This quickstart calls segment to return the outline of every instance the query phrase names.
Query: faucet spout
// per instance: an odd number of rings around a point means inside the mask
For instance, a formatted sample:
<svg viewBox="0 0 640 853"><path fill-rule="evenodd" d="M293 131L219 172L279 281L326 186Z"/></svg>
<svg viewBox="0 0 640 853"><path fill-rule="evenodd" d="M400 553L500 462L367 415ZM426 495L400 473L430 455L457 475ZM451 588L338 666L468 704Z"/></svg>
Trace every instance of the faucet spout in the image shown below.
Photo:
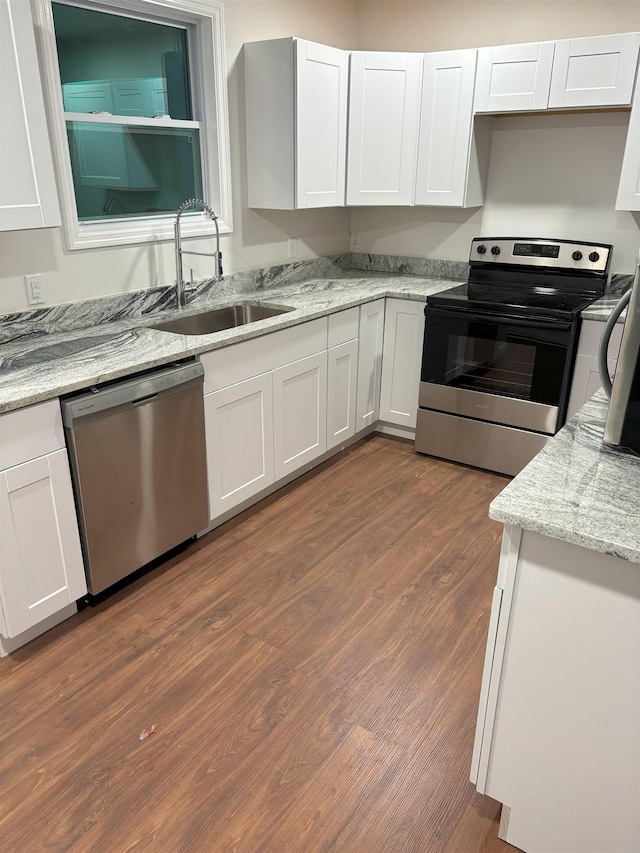
<svg viewBox="0 0 640 853"><path fill-rule="evenodd" d="M206 256L215 258L215 279L219 280L223 277L222 258L220 247L220 239L218 218L212 209L204 200L193 198L184 201L178 209L174 225L175 245L176 279L175 283L177 304L180 309L186 306L186 291L194 290L193 285L187 285L184 280L182 257L186 254ZM183 213L192 207L196 207L206 212L214 224L216 235L216 253L197 252L193 251L189 252L182 249L180 220Z"/></svg>

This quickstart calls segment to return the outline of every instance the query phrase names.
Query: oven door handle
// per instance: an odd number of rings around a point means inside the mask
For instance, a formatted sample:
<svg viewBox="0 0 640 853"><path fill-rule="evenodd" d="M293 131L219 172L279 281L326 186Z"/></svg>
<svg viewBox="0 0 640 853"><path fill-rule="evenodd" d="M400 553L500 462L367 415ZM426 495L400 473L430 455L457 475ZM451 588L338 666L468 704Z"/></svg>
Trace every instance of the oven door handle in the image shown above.
<svg viewBox="0 0 640 853"><path fill-rule="evenodd" d="M548 319L537 317L530 319L508 314L495 314L475 312L464 309L438 307L426 305L424 311L426 318L432 313L440 316L444 315L457 319L482 321L497 324L503 321L510 325L520 326L532 329L552 329L560 331L568 331L573 327L571 322Z"/></svg>

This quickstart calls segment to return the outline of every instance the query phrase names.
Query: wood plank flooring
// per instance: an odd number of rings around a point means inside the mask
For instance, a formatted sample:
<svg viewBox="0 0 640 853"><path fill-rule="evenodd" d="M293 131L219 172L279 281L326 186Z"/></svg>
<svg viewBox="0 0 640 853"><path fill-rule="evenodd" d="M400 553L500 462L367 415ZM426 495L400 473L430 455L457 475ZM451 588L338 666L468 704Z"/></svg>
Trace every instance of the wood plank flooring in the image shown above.
<svg viewBox="0 0 640 853"><path fill-rule="evenodd" d="M0 662L0 849L2 853L151 851L155 853L397 853L496 853L515 850L497 838L498 804L476 794L468 779L492 589L497 573L501 527L487 518L489 501L507 484L505 478L416 455L407 443L378 436L362 441L188 548L97 606L85 610ZM138 734L155 722L157 731L141 742Z"/></svg>

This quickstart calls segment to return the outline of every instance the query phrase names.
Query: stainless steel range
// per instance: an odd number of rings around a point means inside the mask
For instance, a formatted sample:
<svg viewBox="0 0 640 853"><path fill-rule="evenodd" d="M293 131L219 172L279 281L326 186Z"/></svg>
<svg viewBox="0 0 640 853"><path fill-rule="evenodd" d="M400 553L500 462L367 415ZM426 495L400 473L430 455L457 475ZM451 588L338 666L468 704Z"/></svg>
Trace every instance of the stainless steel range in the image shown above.
<svg viewBox="0 0 640 853"><path fill-rule="evenodd" d="M476 238L471 242L469 282L427 298L423 354L415 448L419 452L507 474L517 474L564 423L579 334L581 310L604 293L611 257L612 245L561 240L518 238Z"/></svg>

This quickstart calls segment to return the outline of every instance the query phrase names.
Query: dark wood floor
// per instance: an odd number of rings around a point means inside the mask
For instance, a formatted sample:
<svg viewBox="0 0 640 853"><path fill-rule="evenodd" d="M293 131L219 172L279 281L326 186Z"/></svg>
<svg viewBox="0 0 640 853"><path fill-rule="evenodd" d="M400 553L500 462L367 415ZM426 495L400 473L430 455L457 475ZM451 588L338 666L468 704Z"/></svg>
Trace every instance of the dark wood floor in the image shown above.
<svg viewBox="0 0 640 853"><path fill-rule="evenodd" d="M501 526L487 519L488 503L505 486L504 478L415 455L410 445L379 436L361 442L213 533L96 607L87 609L1 662L0 847L3 853L152 851L156 853L310 853L314 851L495 853L515 850L497 839L498 804L476 794L468 778L492 587L496 577ZM139 732L155 723L157 732L140 742Z"/></svg>

